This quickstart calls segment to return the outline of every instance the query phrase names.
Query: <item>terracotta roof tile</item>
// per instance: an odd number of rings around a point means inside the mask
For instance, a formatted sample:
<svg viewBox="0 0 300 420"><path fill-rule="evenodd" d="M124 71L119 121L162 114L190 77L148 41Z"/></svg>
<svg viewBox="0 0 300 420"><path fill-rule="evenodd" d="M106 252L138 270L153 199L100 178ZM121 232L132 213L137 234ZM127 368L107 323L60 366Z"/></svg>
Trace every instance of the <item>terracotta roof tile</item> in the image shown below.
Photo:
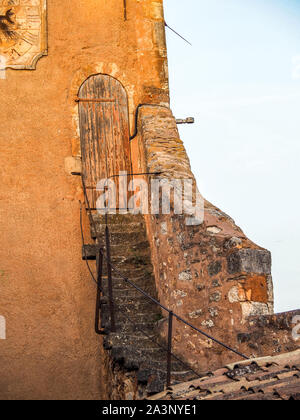
<svg viewBox="0 0 300 420"><path fill-rule="evenodd" d="M291 384L278 389L277 388L274 394L279 396L281 399L286 400L292 399L295 400L300 400L300 393L299 384Z"/></svg>
<svg viewBox="0 0 300 420"><path fill-rule="evenodd" d="M292 353L288 353L272 357L267 357L240 362L229 365L224 368L208 374L206 377L182 384L177 385L162 393L150 398L152 400L219 400L288 400L292 399L296 400L300 400L300 349Z"/></svg>

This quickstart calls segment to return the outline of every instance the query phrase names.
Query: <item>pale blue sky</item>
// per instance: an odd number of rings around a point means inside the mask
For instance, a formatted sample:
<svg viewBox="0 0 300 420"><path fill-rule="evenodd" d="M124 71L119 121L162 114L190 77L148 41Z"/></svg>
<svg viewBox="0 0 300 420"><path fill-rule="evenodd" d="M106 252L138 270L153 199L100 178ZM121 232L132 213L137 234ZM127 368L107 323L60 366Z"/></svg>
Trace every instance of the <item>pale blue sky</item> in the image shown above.
<svg viewBox="0 0 300 420"><path fill-rule="evenodd" d="M300 308L300 217L299 213L300 201L300 117L300 71L293 71L293 57L300 57L300 0L164 0L166 22L193 43L191 47L167 29L172 110L177 118L192 116L196 119L195 126L181 126L180 132L190 157L193 171L196 176L201 191L205 197L233 217L251 239L272 252L276 311L282 311Z"/></svg>

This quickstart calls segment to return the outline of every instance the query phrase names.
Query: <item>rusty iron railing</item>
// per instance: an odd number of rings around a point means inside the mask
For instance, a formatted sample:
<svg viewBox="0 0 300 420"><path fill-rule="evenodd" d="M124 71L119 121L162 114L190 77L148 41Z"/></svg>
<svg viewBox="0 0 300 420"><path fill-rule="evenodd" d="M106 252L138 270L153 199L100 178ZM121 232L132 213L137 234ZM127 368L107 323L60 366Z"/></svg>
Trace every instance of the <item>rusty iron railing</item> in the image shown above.
<svg viewBox="0 0 300 420"><path fill-rule="evenodd" d="M247 356L236 350L196 327L162 304L125 276L122 273L119 269L112 264L111 255L110 233L108 221L108 216L106 213L105 222L106 220L105 235L105 245L99 245L99 249L97 253L97 296L96 303L95 330L97 334L107 334L108 332L99 328L100 317L101 301L103 291L102 282L103 278L104 260L106 260L107 269L108 291L108 298L110 318L110 332L116 332L115 311L116 306L113 296L113 272L126 283L130 285L142 295L159 307L168 314L168 331L167 348L163 346L151 337L144 331L138 328L142 333L161 348L167 353L167 388L171 385L172 358L174 358L186 367L198 377L203 377L179 358L172 352L173 336L173 329L174 319L181 322L195 331L229 351L234 353L243 359L250 360ZM88 199L86 191L84 179L82 177L84 193L86 201L86 208L89 213L90 220L94 227L95 235L97 231ZM120 313L135 325L137 325L125 313Z"/></svg>
<svg viewBox="0 0 300 420"><path fill-rule="evenodd" d="M100 317L102 288L102 283L103 263L103 249L101 248L97 256L97 290L96 301L95 322L95 330L97 334L102 334L103 331L99 328L100 321Z"/></svg>

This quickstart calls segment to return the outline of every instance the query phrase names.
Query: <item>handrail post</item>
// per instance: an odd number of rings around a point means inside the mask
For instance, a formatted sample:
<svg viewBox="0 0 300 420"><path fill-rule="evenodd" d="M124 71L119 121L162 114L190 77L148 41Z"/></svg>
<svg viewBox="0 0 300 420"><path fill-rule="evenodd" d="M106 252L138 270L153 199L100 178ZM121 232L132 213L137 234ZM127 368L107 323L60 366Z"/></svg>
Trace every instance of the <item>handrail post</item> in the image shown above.
<svg viewBox="0 0 300 420"><path fill-rule="evenodd" d="M95 325L95 330L97 334L102 334L101 330L99 329L100 315L100 301L102 289L102 284L103 264L103 250L101 247L97 256L97 291L96 304Z"/></svg>
<svg viewBox="0 0 300 420"><path fill-rule="evenodd" d="M168 344L167 363L167 387L170 387L171 383L171 374L172 356L172 345L173 331L172 333L173 325L173 313L171 310L169 313L168 332Z"/></svg>
<svg viewBox="0 0 300 420"><path fill-rule="evenodd" d="M107 264L108 283L109 301L110 314L111 328L111 332L116 332L115 319L114 303L113 298L112 274L111 258L110 245L110 240L109 229L107 225L106 226L105 230L106 242Z"/></svg>

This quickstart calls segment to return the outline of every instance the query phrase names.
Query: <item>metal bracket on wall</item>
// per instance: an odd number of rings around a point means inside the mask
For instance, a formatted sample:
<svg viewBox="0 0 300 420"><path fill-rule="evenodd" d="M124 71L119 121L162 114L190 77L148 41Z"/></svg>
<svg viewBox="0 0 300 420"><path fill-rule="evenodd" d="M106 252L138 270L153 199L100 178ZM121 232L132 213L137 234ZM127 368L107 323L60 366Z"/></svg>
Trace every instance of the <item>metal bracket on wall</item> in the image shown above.
<svg viewBox="0 0 300 420"><path fill-rule="evenodd" d="M123 0L124 8L124 21L127 21L127 0Z"/></svg>
<svg viewBox="0 0 300 420"><path fill-rule="evenodd" d="M193 124L195 123L195 119L192 117L188 117L190 118L182 119L176 119L176 124Z"/></svg>
<svg viewBox="0 0 300 420"><path fill-rule="evenodd" d="M109 102L113 103L116 102L116 99L110 98L82 98L76 97L75 100L75 102L79 103L80 102L96 102L102 103Z"/></svg>

